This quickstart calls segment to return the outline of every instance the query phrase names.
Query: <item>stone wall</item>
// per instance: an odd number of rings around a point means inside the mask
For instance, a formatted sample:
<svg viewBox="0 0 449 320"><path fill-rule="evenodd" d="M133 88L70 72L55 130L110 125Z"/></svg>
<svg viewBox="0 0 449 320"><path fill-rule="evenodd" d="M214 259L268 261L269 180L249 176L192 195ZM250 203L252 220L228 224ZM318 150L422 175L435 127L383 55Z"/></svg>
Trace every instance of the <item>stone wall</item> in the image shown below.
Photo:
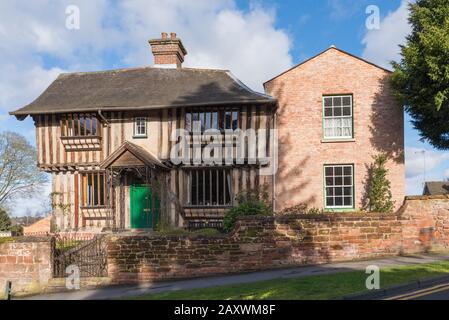
<svg viewBox="0 0 449 320"><path fill-rule="evenodd" d="M5 288L6 281L12 281L12 290L14 295L29 294L40 291L46 287L52 276L52 244L49 238L22 238L22 239L4 243L0 243L0 297L2 296Z"/></svg>
<svg viewBox="0 0 449 320"><path fill-rule="evenodd" d="M278 217L247 217L239 220L234 235L218 237L190 237L122 236L118 235L110 237L108 245L108 266L111 279L115 283L127 283L198 277L210 275L252 271L304 265L375 258L392 255L416 253L432 250L444 250L449 248L449 197L418 197L408 198L399 212L395 214L359 214L293 215Z"/></svg>
<svg viewBox="0 0 449 320"><path fill-rule="evenodd" d="M376 258L401 254L408 254L434 250L447 250L449 246L449 196L438 197L408 197L401 210L394 214L357 214L293 215L273 217L248 217L239 219L234 234L212 237L206 237L139 235L109 235L108 240L108 270L110 279L104 283L132 283L187 278L299 266L303 265ZM14 295L27 294L50 289L52 272L52 241L48 238L23 238L12 242L0 243L0 288L3 292L7 280L13 281L13 291Z"/></svg>

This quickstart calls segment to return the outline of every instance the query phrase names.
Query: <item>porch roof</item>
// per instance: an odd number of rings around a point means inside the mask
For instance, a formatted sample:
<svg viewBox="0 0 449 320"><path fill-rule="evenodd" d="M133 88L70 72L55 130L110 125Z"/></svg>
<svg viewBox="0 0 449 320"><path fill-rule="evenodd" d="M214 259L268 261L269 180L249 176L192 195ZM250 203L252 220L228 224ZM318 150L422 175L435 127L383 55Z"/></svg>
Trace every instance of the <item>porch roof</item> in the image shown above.
<svg viewBox="0 0 449 320"><path fill-rule="evenodd" d="M166 170L170 169L164 164L155 156L150 152L139 146L128 141L125 141L122 145L101 163L100 166L103 170L111 167L115 167L119 168L137 166L141 164L152 167L153 168L157 167Z"/></svg>

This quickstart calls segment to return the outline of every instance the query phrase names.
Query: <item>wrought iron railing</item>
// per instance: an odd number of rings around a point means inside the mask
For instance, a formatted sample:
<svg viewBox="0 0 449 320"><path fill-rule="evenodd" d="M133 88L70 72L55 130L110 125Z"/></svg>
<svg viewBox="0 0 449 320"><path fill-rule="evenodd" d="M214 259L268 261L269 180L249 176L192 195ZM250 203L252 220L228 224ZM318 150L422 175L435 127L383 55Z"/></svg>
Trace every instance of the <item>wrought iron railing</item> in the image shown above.
<svg viewBox="0 0 449 320"><path fill-rule="evenodd" d="M78 268L80 277L103 277L107 276L107 255L105 235L100 235L68 234L61 236L55 236L53 252L53 276L56 278L63 278L67 276L69 271L67 267Z"/></svg>

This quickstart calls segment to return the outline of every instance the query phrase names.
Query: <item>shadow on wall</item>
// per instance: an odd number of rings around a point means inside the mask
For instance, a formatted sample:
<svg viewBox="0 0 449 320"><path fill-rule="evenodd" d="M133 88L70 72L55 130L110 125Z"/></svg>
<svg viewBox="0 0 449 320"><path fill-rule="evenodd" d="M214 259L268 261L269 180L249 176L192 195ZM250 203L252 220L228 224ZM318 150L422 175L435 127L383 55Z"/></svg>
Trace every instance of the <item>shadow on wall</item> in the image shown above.
<svg viewBox="0 0 449 320"><path fill-rule="evenodd" d="M308 186L311 182L311 178L303 179L301 183L296 180L286 178L290 177L301 176L306 177L302 169L310 160L310 156L292 159L286 156L289 146L298 142L293 141L291 136L288 132L280 134L278 142L279 150L277 180L288 181L288 183L281 184L277 184L277 194L280 196L276 203L289 203L289 199L291 205L298 204L295 202L291 202L293 197L298 197L302 199L301 194ZM225 94L230 94L238 99L242 97L242 90L238 86L230 89L226 88L226 92L217 82L212 82L202 86L197 91L185 96L179 98L172 104L179 105L184 105L200 99L200 97L208 96L211 103L214 103L214 100ZM316 196L314 194L301 202L308 205L313 204L316 200ZM283 88L283 84L274 95L282 102ZM279 105L278 118L283 118L285 112L283 107Z"/></svg>
<svg viewBox="0 0 449 320"><path fill-rule="evenodd" d="M370 141L376 150L377 154L385 154L389 160L391 160L396 164L404 164L404 121L402 107L398 106L396 101L391 92L390 79L390 75L386 75L381 79L379 88L374 97L371 116L371 123L369 127L371 136ZM364 189L362 197L362 208L369 211L369 189L372 182L373 169L371 164L365 164L366 175L364 182ZM392 110L386 112L388 108L397 108L397 110ZM386 122L390 125L385 127ZM375 162L373 158L371 162Z"/></svg>
<svg viewBox="0 0 449 320"><path fill-rule="evenodd" d="M397 163L404 163L404 148L403 144L404 130L403 108L398 105L392 93L390 83L390 75L386 75L380 82L379 89L375 95L371 117L371 124L369 128L371 135L370 141L379 153L384 153L391 159ZM397 108L397 112L384 112L389 108ZM385 123L389 123L388 130L385 130Z"/></svg>
<svg viewBox="0 0 449 320"><path fill-rule="evenodd" d="M120 236L113 236L108 246L109 272L113 282L117 284L148 283L152 282L267 270L299 266L372 259L403 254L415 254L449 247L448 232L443 226L449 224L449 197L409 197L399 212L392 214L369 213L364 215L356 214L329 214L313 215L296 214L274 217L253 216L240 218L233 234L215 237L197 236L158 236L154 235Z"/></svg>
<svg viewBox="0 0 449 320"><path fill-rule="evenodd" d="M311 179L307 177L303 169L311 159L310 155L300 158L293 158L288 156L289 146L299 143L298 141L294 141L290 133L284 130L279 132L279 137L278 144L279 148L278 153L278 167L276 189L276 201L277 205L276 210L277 211L286 207L298 204L299 202L308 206L313 205L316 201L316 195L312 195L306 198L302 194L311 183ZM284 89L285 85L283 82L272 95L277 97L278 101L286 101L284 98ZM288 119L285 114L286 112L286 105L278 105L277 116L278 123L284 119ZM304 177L299 181L293 177ZM279 183L279 181L285 181L286 183ZM279 206L280 203L284 204L283 207ZM294 198L302 200L299 201L295 200Z"/></svg>

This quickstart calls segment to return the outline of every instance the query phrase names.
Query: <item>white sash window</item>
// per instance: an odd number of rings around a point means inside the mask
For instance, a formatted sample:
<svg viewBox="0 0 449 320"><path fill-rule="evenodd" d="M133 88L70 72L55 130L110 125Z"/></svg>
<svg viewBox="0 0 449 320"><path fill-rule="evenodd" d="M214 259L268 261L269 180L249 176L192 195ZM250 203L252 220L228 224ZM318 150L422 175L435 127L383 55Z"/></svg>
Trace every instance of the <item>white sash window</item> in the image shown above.
<svg viewBox="0 0 449 320"><path fill-rule="evenodd" d="M324 129L324 139L349 139L353 138L353 100L351 95L345 95L343 96L327 96L323 97L324 113L324 119L323 123Z"/></svg>

